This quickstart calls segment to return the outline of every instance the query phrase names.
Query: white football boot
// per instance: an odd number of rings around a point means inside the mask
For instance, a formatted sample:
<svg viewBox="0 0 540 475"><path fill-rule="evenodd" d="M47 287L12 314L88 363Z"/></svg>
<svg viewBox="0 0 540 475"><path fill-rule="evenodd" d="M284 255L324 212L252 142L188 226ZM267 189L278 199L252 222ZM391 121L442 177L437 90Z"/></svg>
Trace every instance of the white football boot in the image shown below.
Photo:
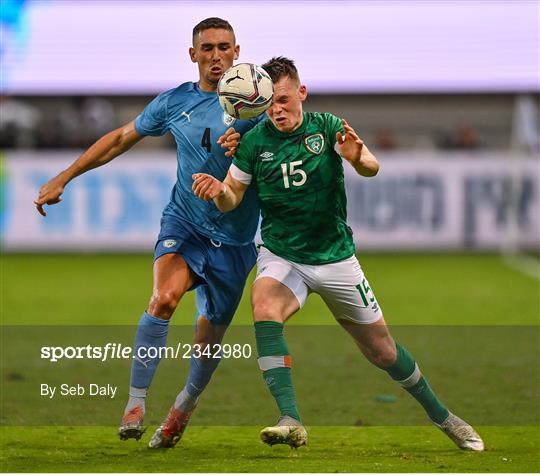
<svg viewBox="0 0 540 475"><path fill-rule="evenodd" d="M277 425L264 428L260 433L260 437L263 442L271 446L277 444L284 444L288 445L292 448L297 448L307 444L308 437L307 432L303 425L300 422L293 418L288 416L282 416L279 420Z"/></svg>
<svg viewBox="0 0 540 475"><path fill-rule="evenodd" d="M460 449L472 451L484 451L484 445L483 441L477 432L467 423L460 418L450 412L449 415L441 424L436 424Z"/></svg>

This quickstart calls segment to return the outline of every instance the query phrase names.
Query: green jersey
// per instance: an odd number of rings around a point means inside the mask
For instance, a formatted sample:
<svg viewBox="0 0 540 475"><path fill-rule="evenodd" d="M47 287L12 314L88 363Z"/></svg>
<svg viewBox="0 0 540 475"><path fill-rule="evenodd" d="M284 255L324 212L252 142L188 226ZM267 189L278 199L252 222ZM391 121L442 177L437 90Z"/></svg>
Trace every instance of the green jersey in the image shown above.
<svg viewBox="0 0 540 475"><path fill-rule="evenodd" d="M336 142L336 132L343 131L340 119L328 113L312 113L304 112L302 125L292 133L281 132L269 120L263 121L244 135L233 161L232 174L241 175L243 183L250 183L254 186L260 201L262 217L261 232L264 246L277 255L291 261L304 264L317 265L340 261L353 255L355 250L351 231L346 222L346 199L342 159L334 149Z"/></svg>

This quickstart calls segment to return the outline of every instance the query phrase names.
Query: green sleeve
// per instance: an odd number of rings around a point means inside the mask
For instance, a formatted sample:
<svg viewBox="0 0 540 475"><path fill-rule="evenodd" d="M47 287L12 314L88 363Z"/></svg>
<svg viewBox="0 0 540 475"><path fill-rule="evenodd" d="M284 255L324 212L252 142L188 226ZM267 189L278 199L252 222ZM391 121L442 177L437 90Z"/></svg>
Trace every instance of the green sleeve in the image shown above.
<svg viewBox="0 0 540 475"><path fill-rule="evenodd" d="M341 119L329 113L324 113L326 133L327 137L332 149L333 149L336 143L336 134L338 131L343 133L344 131L341 123Z"/></svg>
<svg viewBox="0 0 540 475"><path fill-rule="evenodd" d="M242 171L251 175L253 174L253 149L252 142L250 141L248 136L249 132L241 139L240 144L233 158L232 163L236 166Z"/></svg>

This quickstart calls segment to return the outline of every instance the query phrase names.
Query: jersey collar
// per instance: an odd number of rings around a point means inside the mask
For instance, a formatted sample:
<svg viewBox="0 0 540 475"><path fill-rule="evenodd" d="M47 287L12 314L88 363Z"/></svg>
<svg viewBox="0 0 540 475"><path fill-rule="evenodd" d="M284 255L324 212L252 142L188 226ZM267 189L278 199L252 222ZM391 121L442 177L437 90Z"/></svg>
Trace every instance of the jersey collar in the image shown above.
<svg viewBox="0 0 540 475"><path fill-rule="evenodd" d="M292 132L283 132L276 128L275 126L269 118L265 121L270 131L275 135L281 137L290 137L303 134L305 132L309 120L307 112L303 112L303 119L301 125L297 129Z"/></svg>
<svg viewBox="0 0 540 475"><path fill-rule="evenodd" d="M218 92L205 91L200 88L199 82L193 82L193 86L195 90L199 95L207 97L211 97L216 95L217 93Z"/></svg>

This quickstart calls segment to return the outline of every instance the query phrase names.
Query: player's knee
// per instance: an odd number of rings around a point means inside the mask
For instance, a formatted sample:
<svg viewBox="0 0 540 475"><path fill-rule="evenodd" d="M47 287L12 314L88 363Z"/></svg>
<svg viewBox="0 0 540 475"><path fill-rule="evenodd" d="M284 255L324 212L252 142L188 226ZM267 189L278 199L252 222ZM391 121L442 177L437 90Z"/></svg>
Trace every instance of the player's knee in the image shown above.
<svg viewBox="0 0 540 475"><path fill-rule="evenodd" d="M177 293L169 291L163 291L159 292L156 292L152 295L149 306L149 313L159 318L170 318L174 312L180 300L180 297Z"/></svg>
<svg viewBox="0 0 540 475"><path fill-rule="evenodd" d="M396 353L395 349L388 349L381 353L379 357L380 367L387 368L393 365L396 361Z"/></svg>
<svg viewBox="0 0 540 475"><path fill-rule="evenodd" d="M253 313L254 321L258 322L261 321L272 321L283 322L279 311L273 303L268 299L264 298L260 298L253 302Z"/></svg>
<svg viewBox="0 0 540 475"><path fill-rule="evenodd" d="M397 355L395 346L387 344L388 345L384 345L376 346L371 349L369 358L372 363L376 366L383 369L391 366L395 363Z"/></svg>

